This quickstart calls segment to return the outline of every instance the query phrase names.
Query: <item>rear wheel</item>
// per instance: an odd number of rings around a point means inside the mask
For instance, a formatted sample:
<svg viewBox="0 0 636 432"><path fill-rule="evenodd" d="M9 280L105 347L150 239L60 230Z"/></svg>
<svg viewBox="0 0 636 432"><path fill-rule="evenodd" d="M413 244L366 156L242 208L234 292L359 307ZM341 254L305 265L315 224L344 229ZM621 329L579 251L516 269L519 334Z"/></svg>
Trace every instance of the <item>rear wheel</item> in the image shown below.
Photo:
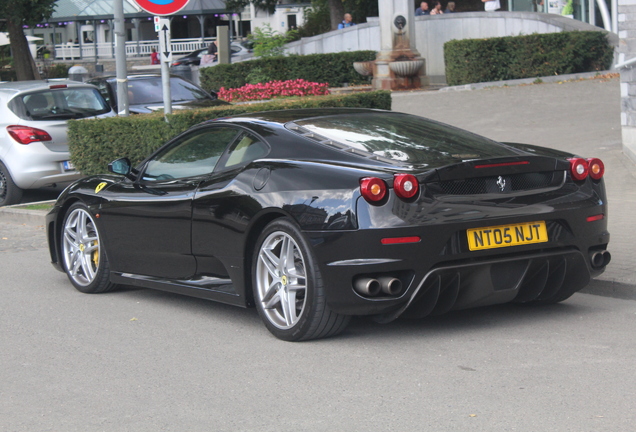
<svg viewBox="0 0 636 432"><path fill-rule="evenodd" d="M109 279L109 267L107 258L102 248L101 240L95 220L87 207L83 204L77 203L70 207L64 219L62 235L62 245L63 265L69 279L76 289L85 293L100 293L112 290L116 287Z"/></svg>
<svg viewBox="0 0 636 432"><path fill-rule="evenodd" d="M253 282L255 302L260 316L270 332L280 339L288 341L298 341L328 337L340 333L348 324L350 317L338 314L330 310L326 302L325 293L320 273L311 248L298 228L289 219L278 219L267 226L258 239L253 261Z"/></svg>
<svg viewBox="0 0 636 432"><path fill-rule="evenodd" d="M4 164L0 161L0 206L10 205L17 204L22 200L23 190L16 185L13 180L8 170Z"/></svg>

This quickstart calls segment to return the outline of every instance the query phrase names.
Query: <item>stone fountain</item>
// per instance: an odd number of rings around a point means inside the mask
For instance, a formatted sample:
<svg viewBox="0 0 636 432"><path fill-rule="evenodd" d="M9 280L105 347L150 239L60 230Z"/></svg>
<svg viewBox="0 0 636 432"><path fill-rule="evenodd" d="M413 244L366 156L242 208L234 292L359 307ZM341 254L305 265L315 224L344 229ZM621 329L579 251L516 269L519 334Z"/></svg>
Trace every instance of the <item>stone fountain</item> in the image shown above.
<svg viewBox="0 0 636 432"><path fill-rule="evenodd" d="M429 80L426 74L425 60L414 47L414 13L413 0L381 0L379 4L379 14L381 38L381 49L374 62L362 62L354 65L357 71L363 75L373 75L372 85L374 89L395 90L418 89L429 85Z"/></svg>

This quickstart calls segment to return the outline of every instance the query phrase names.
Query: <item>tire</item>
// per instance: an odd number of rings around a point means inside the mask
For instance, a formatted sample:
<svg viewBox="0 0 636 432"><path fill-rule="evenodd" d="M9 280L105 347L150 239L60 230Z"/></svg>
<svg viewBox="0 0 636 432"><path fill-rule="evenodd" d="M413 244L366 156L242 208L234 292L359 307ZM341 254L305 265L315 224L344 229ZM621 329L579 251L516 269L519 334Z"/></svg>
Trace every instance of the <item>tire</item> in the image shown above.
<svg viewBox="0 0 636 432"><path fill-rule="evenodd" d="M81 203L76 203L69 208L63 220L61 239L62 264L69 279L77 290L84 293L101 293L113 290L117 286L109 281L110 270L107 258L103 249L97 226L94 218L87 207Z"/></svg>
<svg viewBox="0 0 636 432"><path fill-rule="evenodd" d="M0 161L0 207L3 206L16 204L20 203L23 194L23 190L16 185L13 180L8 170L4 164Z"/></svg>
<svg viewBox="0 0 636 432"><path fill-rule="evenodd" d="M252 267L254 298L259 315L270 332L279 339L287 341L298 341L322 338L333 336L343 331L350 321L350 316L340 315L330 310L326 302L326 297L319 269L310 246L296 225L288 219L276 219L266 227L259 237L253 256Z"/></svg>

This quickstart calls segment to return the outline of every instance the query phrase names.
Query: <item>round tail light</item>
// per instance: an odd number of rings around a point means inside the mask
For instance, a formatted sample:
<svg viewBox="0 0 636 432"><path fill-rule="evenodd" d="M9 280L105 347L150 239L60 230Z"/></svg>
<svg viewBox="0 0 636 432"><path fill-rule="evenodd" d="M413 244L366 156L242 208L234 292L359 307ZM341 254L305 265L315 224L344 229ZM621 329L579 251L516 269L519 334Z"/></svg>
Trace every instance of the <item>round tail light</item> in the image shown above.
<svg viewBox="0 0 636 432"><path fill-rule="evenodd" d="M605 170L603 162L597 158L590 158L587 160L588 164L588 168L590 177L595 180L598 180L602 178Z"/></svg>
<svg viewBox="0 0 636 432"><path fill-rule="evenodd" d="M577 181L581 181L586 179L589 171L589 167L588 163L585 159L579 158L573 158L569 159L570 163L570 169L572 177Z"/></svg>
<svg viewBox="0 0 636 432"><path fill-rule="evenodd" d="M409 199L413 197L418 193L419 189L419 185L418 181L415 176L408 174L398 174L394 176L394 188L396 195L400 198L405 199Z"/></svg>
<svg viewBox="0 0 636 432"><path fill-rule="evenodd" d="M376 203L384 199L386 195L387 191L387 187L385 182L379 178L373 177L368 177L360 180L360 188L362 196L370 203Z"/></svg>

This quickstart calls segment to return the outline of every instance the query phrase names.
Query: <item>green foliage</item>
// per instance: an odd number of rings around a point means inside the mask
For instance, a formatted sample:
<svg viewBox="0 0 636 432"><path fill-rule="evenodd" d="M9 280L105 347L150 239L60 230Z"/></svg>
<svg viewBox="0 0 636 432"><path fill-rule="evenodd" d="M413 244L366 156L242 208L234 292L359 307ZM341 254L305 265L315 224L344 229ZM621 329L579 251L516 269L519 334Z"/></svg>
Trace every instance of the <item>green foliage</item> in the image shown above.
<svg viewBox="0 0 636 432"><path fill-rule="evenodd" d="M60 64L53 64L48 67L45 71L46 78L64 78L68 77L68 71L70 66L66 64L58 63Z"/></svg>
<svg viewBox="0 0 636 432"><path fill-rule="evenodd" d="M5 19L25 25L34 25L44 21L50 17L54 11L56 0L4 0L0 2L0 16Z"/></svg>
<svg viewBox="0 0 636 432"><path fill-rule="evenodd" d="M247 75L246 78L247 83L250 84L267 83L265 82L275 81L265 73L262 68L258 67L252 69Z"/></svg>
<svg viewBox="0 0 636 432"><path fill-rule="evenodd" d="M231 64L222 64L212 67L200 69L201 86L208 91L216 91L223 87L227 89L241 87L248 83L257 84L254 80L256 76L266 78L263 82L278 80L282 81L300 79L304 79L312 82L327 83L332 87L340 87L342 83L357 84L367 84L369 79L358 74L353 67L353 62L358 62L374 60L376 55L375 51L354 51L348 52L299 56L278 57L257 59Z"/></svg>
<svg viewBox="0 0 636 432"><path fill-rule="evenodd" d="M266 24L256 29L247 37L253 44L254 55L258 57L274 57L284 55L284 45L296 38L297 30L291 30L284 34L274 31L269 24Z"/></svg>
<svg viewBox="0 0 636 432"><path fill-rule="evenodd" d="M311 7L305 8L305 21L302 26L298 28L298 38L309 37L325 33L331 31L330 20L330 12L326 0L313 0L311 3Z"/></svg>
<svg viewBox="0 0 636 432"><path fill-rule="evenodd" d="M251 3L258 9L267 11L268 13L272 14L275 12L275 8L278 1L276 0L225 0L226 9L229 11L240 11Z"/></svg>
<svg viewBox="0 0 636 432"><path fill-rule="evenodd" d="M610 67L613 56L613 49L609 43L605 33L597 31L587 32L567 32L484 39L451 40L444 45L444 53L446 68L446 79L449 85L454 85L535 77L605 70Z"/></svg>
<svg viewBox="0 0 636 432"><path fill-rule="evenodd" d="M169 123L165 122L162 113L86 120L71 120L68 124L68 136L72 162L84 174L88 175L106 172L108 163L118 158L126 156L136 165L164 143L196 124L212 119L246 113L286 109L341 107L359 107L391 110L391 95L387 90L351 94L283 99L265 103L221 106L197 110L182 110L168 116Z"/></svg>
<svg viewBox="0 0 636 432"><path fill-rule="evenodd" d="M565 16L566 15L574 15L573 0L568 0L568 1L564 7L563 8L561 14Z"/></svg>

